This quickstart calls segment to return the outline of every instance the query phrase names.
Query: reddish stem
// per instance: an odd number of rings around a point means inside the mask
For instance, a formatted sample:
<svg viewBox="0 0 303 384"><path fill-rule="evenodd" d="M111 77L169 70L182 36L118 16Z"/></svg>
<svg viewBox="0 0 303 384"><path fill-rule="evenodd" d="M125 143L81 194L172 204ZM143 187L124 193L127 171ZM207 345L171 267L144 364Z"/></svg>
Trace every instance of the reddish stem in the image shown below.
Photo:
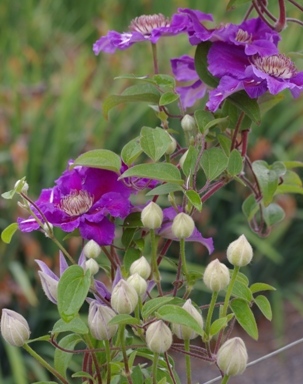
<svg viewBox="0 0 303 384"><path fill-rule="evenodd" d="M276 31L280 32L285 28L286 22L286 13L285 4L284 0L279 0L279 7L280 13L278 21L275 28Z"/></svg>

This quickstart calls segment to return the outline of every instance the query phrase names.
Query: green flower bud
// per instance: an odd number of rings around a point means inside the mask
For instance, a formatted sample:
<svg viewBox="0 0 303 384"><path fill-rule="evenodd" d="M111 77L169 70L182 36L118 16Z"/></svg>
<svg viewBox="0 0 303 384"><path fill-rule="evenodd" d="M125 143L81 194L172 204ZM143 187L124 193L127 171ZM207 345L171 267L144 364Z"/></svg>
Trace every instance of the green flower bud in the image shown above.
<svg viewBox="0 0 303 384"><path fill-rule="evenodd" d="M232 265L240 267L247 266L245 265L249 264L252 259L253 255L253 250L251 246L244 235L241 235L238 239L231 243L229 245L227 249L227 258Z"/></svg>
<svg viewBox="0 0 303 384"><path fill-rule="evenodd" d="M182 128L185 132L191 132L196 129L196 124L195 119L191 116L187 114L182 118L181 122L181 126Z"/></svg>
<svg viewBox="0 0 303 384"><path fill-rule="evenodd" d="M44 223L43 225L43 229L44 231L45 237L51 237L53 234L53 225L50 223L46 224L48 223Z"/></svg>
<svg viewBox="0 0 303 384"><path fill-rule="evenodd" d="M151 267L147 260L144 256L141 256L141 257L132 263L130 267L130 273L133 274L138 273L142 278L146 280L150 276L151 272Z"/></svg>
<svg viewBox="0 0 303 384"><path fill-rule="evenodd" d="M162 320L158 320L149 325L146 331L146 339L147 345L150 350L155 353L163 353L167 351L170 347L172 343L172 333L170 329Z"/></svg>
<svg viewBox="0 0 303 384"><path fill-rule="evenodd" d="M177 145L177 140L176 142L175 138L168 134L171 140L171 142L168 147L165 153L168 155L170 155L175 152Z"/></svg>
<svg viewBox="0 0 303 384"><path fill-rule="evenodd" d="M89 258L91 259L86 260L84 268L85 270L89 270L91 274L91 276L93 276L98 273L99 269L99 264L93 258Z"/></svg>
<svg viewBox="0 0 303 384"><path fill-rule="evenodd" d="M177 214L174 219L172 225L172 232L174 236L180 239L182 239L187 238L191 236L195 228L195 225L193 220L191 216L182 212L178 214Z"/></svg>
<svg viewBox="0 0 303 384"><path fill-rule="evenodd" d="M89 240L86 244L83 249L83 252L86 258L96 258L100 255L101 251L101 247L93 240Z"/></svg>
<svg viewBox="0 0 303 384"><path fill-rule="evenodd" d="M176 324L172 324L172 330L175 335L180 339L185 340L190 340L195 338L200 335L193 330L187 326L183 325ZM200 326L202 331L203 325L203 319L201 314L192 304L190 299L188 299L182 307L185 310L195 319Z"/></svg>
<svg viewBox="0 0 303 384"><path fill-rule="evenodd" d="M204 282L207 287L213 292L218 292L225 289L228 285L230 281L230 276L229 269L222 263L217 259L214 260L208 264L204 272L203 279Z"/></svg>
<svg viewBox="0 0 303 384"><path fill-rule="evenodd" d="M242 374L245 370L247 365L248 357L246 347L242 339L238 337L236 337L226 341L220 348L217 355L217 363L220 369L225 375L230 376L234 376Z"/></svg>
<svg viewBox="0 0 303 384"><path fill-rule="evenodd" d="M91 333L94 338L98 340L109 340L116 334L118 327L117 325L108 325L111 319L116 316L116 313L109 307L100 304L93 300L90 304L89 308L88 319L88 325Z"/></svg>
<svg viewBox="0 0 303 384"><path fill-rule="evenodd" d="M141 220L143 224L143 226L150 229L154 229L158 228L162 225L163 217L163 212L159 205L153 202L151 202L142 210L141 215Z"/></svg>
<svg viewBox="0 0 303 384"><path fill-rule="evenodd" d="M5 341L11 345L19 347L23 346L29 339L30 335L30 331L29 326L25 318L21 315L15 311L4 308L2 311L1 324L1 333Z"/></svg>
<svg viewBox="0 0 303 384"><path fill-rule="evenodd" d="M137 305L138 301L138 295L134 287L124 280L122 278L116 285L112 291L111 302L112 308L119 314L129 314L133 312Z"/></svg>
<svg viewBox="0 0 303 384"><path fill-rule="evenodd" d="M24 180L26 179L22 179L18 180L15 184L14 187L17 191L26 195L28 191L29 187L28 183Z"/></svg>
<svg viewBox="0 0 303 384"><path fill-rule="evenodd" d="M147 288L147 284L146 280L137 273L130 275L129 277L127 280L127 281L130 285L134 287L139 297L142 297L146 292Z"/></svg>
<svg viewBox="0 0 303 384"><path fill-rule="evenodd" d="M179 164L182 170L183 170L184 163L188 154L188 149L181 157L179 161Z"/></svg>

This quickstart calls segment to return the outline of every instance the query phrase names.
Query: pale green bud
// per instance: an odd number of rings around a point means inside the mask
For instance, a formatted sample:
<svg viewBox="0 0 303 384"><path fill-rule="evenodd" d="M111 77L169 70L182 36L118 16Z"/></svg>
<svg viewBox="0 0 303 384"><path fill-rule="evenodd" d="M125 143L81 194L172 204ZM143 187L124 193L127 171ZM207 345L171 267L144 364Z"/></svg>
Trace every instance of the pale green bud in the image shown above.
<svg viewBox="0 0 303 384"><path fill-rule="evenodd" d="M150 350L155 353L163 353L167 351L171 347L172 341L172 333L170 329L162 320L158 320L149 325L146 331L146 339L147 345Z"/></svg>
<svg viewBox="0 0 303 384"><path fill-rule="evenodd" d="M179 161L179 164L182 170L183 170L184 163L188 154L188 150L189 151L188 149L181 157Z"/></svg>
<svg viewBox="0 0 303 384"><path fill-rule="evenodd" d="M234 338L227 340L220 348L217 355L217 363L220 369L225 375L230 376L234 376L242 374L245 370L247 365L248 357L246 347L242 339L238 337L234 337Z"/></svg>
<svg viewBox="0 0 303 384"><path fill-rule="evenodd" d="M86 244L83 249L83 252L86 258L96 258L100 255L101 251L101 247L93 240L89 240Z"/></svg>
<svg viewBox="0 0 303 384"><path fill-rule="evenodd" d="M182 128L185 132L191 132L196 129L196 124L195 119L191 116L187 114L182 118L181 122L181 126Z"/></svg>
<svg viewBox="0 0 303 384"><path fill-rule="evenodd" d="M91 258L87 260L86 260L84 269L87 270L89 270L91 274L91 276L93 276L98 273L99 269L99 265L95 259Z"/></svg>
<svg viewBox="0 0 303 384"><path fill-rule="evenodd" d="M158 228L162 225L163 217L163 212L160 206L153 202L151 202L142 210L141 215L141 220L143 224L143 226L150 229L154 229Z"/></svg>
<svg viewBox="0 0 303 384"><path fill-rule="evenodd" d="M184 325L174 324L173 322L172 326L172 330L175 335L180 339L185 340L190 340L195 338L200 335L193 330L189 327ZM185 310L195 319L200 326L202 331L203 325L203 319L201 314L192 304L190 299L188 299L182 307Z"/></svg>
<svg viewBox="0 0 303 384"><path fill-rule="evenodd" d="M15 183L14 188L20 193L22 193L26 195L28 191L29 187L28 183L26 182L24 178L19 180Z"/></svg>
<svg viewBox="0 0 303 384"><path fill-rule="evenodd" d="M229 269L222 263L217 259L215 259L208 264L204 272L203 279L204 282L207 287L213 292L218 292L225 289L228 285L230 281L230 276Z"/></svg>
<svg viewBox="0 0 303 384"><path fill-rule="evenodd" d="M182 212L178 214L177 214L174 219L172 225L172 232L174 236L180 239L182 239L187 238L191 236L195 228L195 225L193 220L191 216Z"/></svg>
<svg viewBox="0 0 303 384"><path fill-rule="evenodd" d="M170 135L169 136L171 140L171 142L168 147L165 153L168 155L170 155L175 152L177 145L177 140L176 142L175 138Z"/></svg>
<svg viewBox="0 0 303 384"><path fill-rule="evenodd" d="M130 275L129 277L127 280L127 281L130 285L134 287L139 297L142 297L146 292L147 288L147 284L146 280L137 273Z"/></svg>
<svg viewBox="0 0 303 384"><path fill-rule="evenodd" d="M50 223L46 224L48 223L44 223L43 226L44 233L46 237L51 237L53 234L53 225Z"/></svg>
<svg viewBox="0 0 303 384"><path fill-rule="evenodd" d="M89 306L88 321L88 325L91 333L94 338L98 340L109 340L116 334L118 327L117 325L108 325L111 319L116 316L116 313L109 307L100 304L95 301L92 301Z"/></svg>
<svg viewBox="0 0 303 384"><path fill-rule="evenodd" d="M241 235L238 239L231 243L229 245L227 249L227 258L232 265L240 267L247 266L245 265L249 264L252 259L253 255L253 250L251 246L244 235Z"/></svg>
<svg viewBox="0 0 303 384"><path fill-rule="evenodd" d="M133 312L137 305L138 301L138 295L134 287L124 280L122 278L116 285L112 291L111 302L112 308L119 314L129 314Z"/></svg>
<svg viewBox="0 0 303 384"><path fill-rule="evenodd" d="M144 256L141 256L141 257L132 263L130 267L130 273L133 274L138 273L142 278L146 280L150 276L151 272L151 267L147 260Z"/></svg>
<svg viewBox="0 0 303 384"><path fill-rule="evenodd" d="M4 308L2 311L1 324L1 333L5 341L11 345L19 347L23 346L29 339L30 335L30 331L29 326L25 318L21 315L15 311Z"/></svg>

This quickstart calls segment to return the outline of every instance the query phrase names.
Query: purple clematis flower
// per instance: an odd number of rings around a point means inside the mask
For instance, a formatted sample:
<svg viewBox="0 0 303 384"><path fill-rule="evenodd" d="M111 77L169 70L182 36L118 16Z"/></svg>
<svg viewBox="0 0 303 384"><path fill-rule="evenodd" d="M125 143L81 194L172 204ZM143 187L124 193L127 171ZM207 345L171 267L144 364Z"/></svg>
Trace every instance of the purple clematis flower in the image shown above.
<svg viewBox="0 0 303 384"><path fill-rule="evenodd" d="M71 232L78 228L81 235L84 239L93 240L100 245L107 245L111 244L114 238L115 225L107 216L123 218L129 214L131 206L129 200L132 189L126 186L123 182L118 180L118 175L112 171L78 166L72 169L67 169L56 182L56 186L50 189L42 190L41 194L36 203L39 208L46 218L48 222L66 232ZM18 224L21 231L28 232L39 229L39 225L32 216L28 219L18 219ZM42 223L45 223L40 213L32 206L33 210Z"/></svg>
<svg viewBox="0 0 303 384"><path fill-rule="evenodd" d="M173 207L170 207L163 210L164 219L161 228L157 231L158 235L164 238L169 239L176 241L179 241L179 239L174 237L174 236L171 229L173 220L177 214L177 213ZM193 233L190 237L185 239L185 241L190 242L198 242L203 245L207 248L209 253L211 254L212 253L214 249L213 240L212 238L204 238L198 230L199 229L195 228Z"/></svg>

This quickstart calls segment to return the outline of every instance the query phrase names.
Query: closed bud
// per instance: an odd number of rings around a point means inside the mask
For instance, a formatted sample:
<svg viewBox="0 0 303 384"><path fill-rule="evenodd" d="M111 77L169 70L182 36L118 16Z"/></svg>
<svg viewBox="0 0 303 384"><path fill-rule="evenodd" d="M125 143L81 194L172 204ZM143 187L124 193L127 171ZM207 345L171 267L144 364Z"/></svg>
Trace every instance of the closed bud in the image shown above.
<svg viewBox="0 0 303 384"><path fill-rule="evenodd" d="M217 355L217 363L220 369L225 375L230 376L234 376L242 374L245 370L247 365L248 357L246 347L242 339L238 337L236 337L226 341L220 348Z"/></svg>
<svg viewBox="0 0 303 384"><path fill-rule="evenodd" d="M199 335L194 330L187 326L183 325L176 324L172 324L172 330L175 335L180 339L185 340L190 340L195 338ZM203 319L201 314L192 304L190 299L188 299L185 303L182 308L188 312L197 322L200 326L202 331L203 325Z"/></svg>
<svg viewBox="0 0 303 384"><path fill-rule="evenodd" d="M46 237L51 237L53 234L53 225L50 223L44 223L43 226L44 233Z"/></svg>
<svg viewBox="0 0 303 384"><path fill-rule="evenodd" d="M183 171L183 169L184 163L188 154L188 149L181 157L179 161L180 166Z"/></svg>
<svg viewBox="0 0 303 384"><path fill-rule="evenodd" d="M227 249L227 258L232 265L240 267L247 266L245 265L249 264L252 259L253 255L253 250L251 246L244 235L241 235L238 239L231 243L229 245Z"/></svg>
<svg viewBox="0 0 303 384"><path fill-rule="evenodd" d="M91 276L93 276L98 273L99 269L99 264L94 259L90 258L91 259L86 260L84 268L85 270L89 270L91 274Z"/></svg>
<svg viewBox="0 0 303 384"><path fill-rule="evenodd" d="M146 293L147 287L147 283L145 279L141 277L138 273L135 273L128 277L127 281L130 285L134 287L139 297L141 297Z"/></svg>
<svg viewBox="0 0 303 384"><path fill-rule="evenodd" d="M141 215L141 220L143 224L143 226L150 229L154 229L158 228L162 225L163 217L163 212L159 205L153 202L151 202L142 210Z"/></svg>
<svg viewBox="0 0 303 384"><path fill-rule="evenodd" d="M195 225L193 220L191 216L182 212L178 214L177 214L174 219L172 225L172 231L175 237L182 239L187 238L191 236L195 228Z"/></svg>
<svg viewBox="0 0 303 384"><path fill-rule="evenodd" d="M182 128L185 132L191 132L196 129L196 124L195 119L191 116L187 114L182 118L181 122L181 126Z"/></svg>
<svg viewBox="0 0 303 384"><path fill-rule="evenodd" d="M108 324L112 318L116 316L115 312L109 307L102 305L98 303L95 300L90 303L88 317L88 325L91 333L94 338L98 340L109 340L116 334L118 327L117 325L110 325Z"/></svg>
<svg viewBox="0 0 303 384"><path fill-rule="evenodd" d="M149 325L146 331L146 339L147 345L150 350L155 353L163 353L167 351L171 347L172 341L172 333L170 329L162 320L158 320Z"/></svg>
<svg viewBox="0 0 303 384"><path fill-rule="evenodd" d="M218 292L225 289L228 285L230 281L230 276L229 269L222 263L217 259L214 260L208 264L204 272L203 279L204 282L207 287L213 292Z"/></svg>
<svg viewBox="0 0 303 384"><path fill-rule="evenodd" d="M138 301L138 295L134 287L124 280L122 278L116 285L112 291L111 302L112 308L119 314L128 314L132 313L137 305Z"/></svg>
<svg viewBox="0 0 303 384"><path fill-rule="evenodd" d="M171 142L168 147L165 153L168 155L170 155L175 152L177 145L177 140L176 142L175 138L170 135L169 136L171 140Z"/></svg>
<svg viewBox="0 0 303 384"><path fill-rule="evenodd" d="M132 263L130 267L130 273L133 274L138 273L142 278L146 280L150 276L151 272L151 267L150 265L144 256L141 256L141 257Z"/></svg>
<svg viewBox="0 0 303 384"><path fill-rule="evenodd" d="M83 249L83 252L86 258L96 258L100 255L101 251L101 247L93 240L89 240L86 244Z"/></svg>
<svg viewBox="0 0 303 384"><path fill-rule="evenodd" d="M12 310L6 309L2 309L1 326L1 333L5 341L11 345L19 347L23 346L29 339L30 335L30 331L29 326L26 320L23 316L16 312Z"/></svg>

